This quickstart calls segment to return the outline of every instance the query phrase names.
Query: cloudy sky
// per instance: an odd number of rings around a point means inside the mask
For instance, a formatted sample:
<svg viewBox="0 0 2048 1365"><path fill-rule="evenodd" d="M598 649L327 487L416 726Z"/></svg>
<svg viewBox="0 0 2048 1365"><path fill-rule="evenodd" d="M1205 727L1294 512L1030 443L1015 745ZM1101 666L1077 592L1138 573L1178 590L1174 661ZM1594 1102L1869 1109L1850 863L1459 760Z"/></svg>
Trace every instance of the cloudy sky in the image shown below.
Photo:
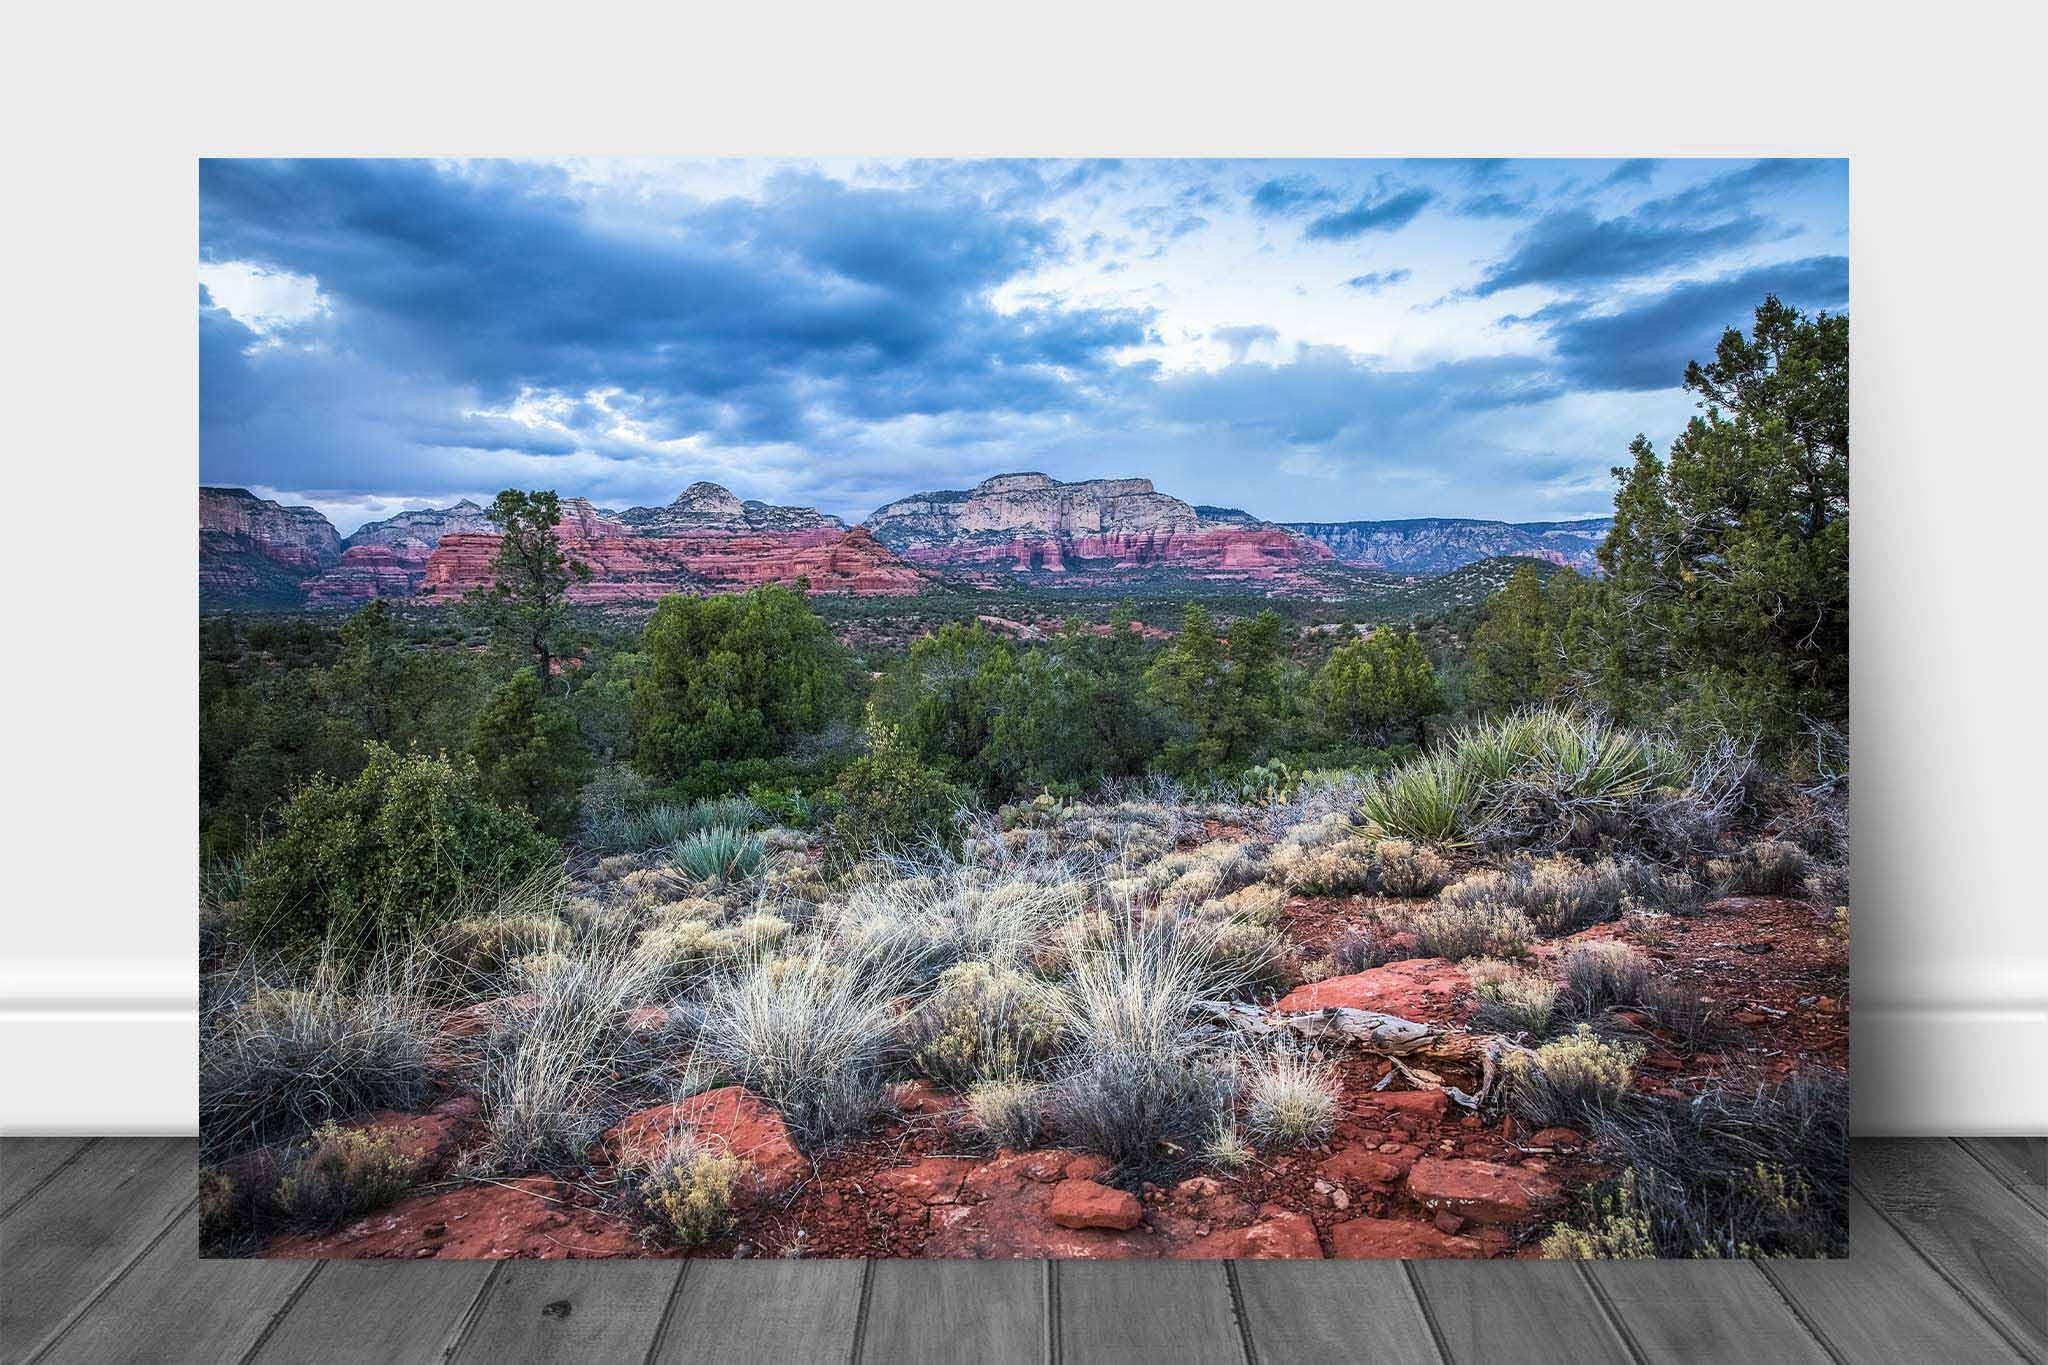
<svg viewBox="0 0 2048 1365"><path fill-rule="evenodd" d="M201 479L323 509L339 526L513 486L554 488L612 506L663 503L698 478L773 502L815 505L854 521L894 497L1030 468L1068 479L1141 474L1190 501L1240 506L1273 520L1470 516L1530 520L1602 515L1630 437L1666 442L1693 409L1679 377L1770 291L1807 310L1847 306L1847 163L1774 161L450 162L212 160L201 164Z"/></svg>

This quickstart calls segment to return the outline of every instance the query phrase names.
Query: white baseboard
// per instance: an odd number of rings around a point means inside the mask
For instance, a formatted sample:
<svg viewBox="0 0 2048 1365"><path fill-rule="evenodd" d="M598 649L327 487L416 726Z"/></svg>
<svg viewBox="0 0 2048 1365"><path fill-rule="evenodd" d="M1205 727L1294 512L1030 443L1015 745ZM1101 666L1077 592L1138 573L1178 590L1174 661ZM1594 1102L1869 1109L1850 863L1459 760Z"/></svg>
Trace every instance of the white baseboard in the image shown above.
<svg viewBox="0 0 2048 1365"><path fill-rule="evenodd" d="M189 1134L196 1131L196 1002L189 976L65 979L45 976L31 983L16 977L0 995L0 1134ZM1880 1001L1855 1004L1852 1023L1853 1129L1860 1135L1996 1135L2043 1132L2037 1084L2024 1079L2048 1074L2048 1001L2026 998L1992 1001Z"/></svg>

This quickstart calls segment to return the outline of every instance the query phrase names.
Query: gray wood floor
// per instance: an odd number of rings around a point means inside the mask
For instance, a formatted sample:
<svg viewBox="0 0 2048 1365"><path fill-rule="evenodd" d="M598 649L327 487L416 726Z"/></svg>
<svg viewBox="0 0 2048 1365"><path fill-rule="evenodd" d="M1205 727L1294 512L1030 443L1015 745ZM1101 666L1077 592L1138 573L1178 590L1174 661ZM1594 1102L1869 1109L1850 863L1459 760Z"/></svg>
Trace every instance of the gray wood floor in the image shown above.
<svg viewBox="0 0 2048 1365"><path fill-rule="evenodd" d="M2048 1143L2041 1139L1861 1140L1855 1145L1851 1259L1841 1262L1602 1264L1373 1263L549 1262L423 1264L200 1261L195 1254L194 1145L187 1139L58 1139L0 1141L0 1361L409 1362L629 1361L1118 1362L1254 1365L1299 1361L1943 1361L2043 1361L2048 1354Z"/></svg>

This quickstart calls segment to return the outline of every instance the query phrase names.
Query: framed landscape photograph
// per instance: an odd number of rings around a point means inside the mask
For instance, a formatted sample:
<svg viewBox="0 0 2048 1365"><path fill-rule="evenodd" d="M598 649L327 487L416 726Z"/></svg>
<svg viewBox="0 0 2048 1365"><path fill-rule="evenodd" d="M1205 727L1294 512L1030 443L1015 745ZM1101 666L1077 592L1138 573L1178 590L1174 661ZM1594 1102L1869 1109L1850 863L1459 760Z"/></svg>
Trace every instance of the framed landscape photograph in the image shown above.
<svg viewBox="0 0 2048 1365"><path fill-rule="evenodd" d="M199 1218L205 1255L268 1258L1818 1258L1848 1253L1849 827L1849 276L1846 160L1673 159L210 159L199 164Z"/></svg>

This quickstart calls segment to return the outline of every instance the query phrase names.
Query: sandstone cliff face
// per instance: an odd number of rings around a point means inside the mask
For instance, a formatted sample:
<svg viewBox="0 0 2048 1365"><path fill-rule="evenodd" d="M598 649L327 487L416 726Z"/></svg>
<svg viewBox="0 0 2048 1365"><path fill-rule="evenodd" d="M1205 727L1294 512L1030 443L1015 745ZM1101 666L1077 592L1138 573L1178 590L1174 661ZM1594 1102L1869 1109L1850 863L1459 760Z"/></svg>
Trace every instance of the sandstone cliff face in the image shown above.
<svg viewBox="0 0 2048 1365"><path fill-rule="evenodd" d="M405 511L380 521L367 523L343 540L339 563L302 585L306 604L313 606L354 604L378 598L406 597L415 593L423 577L428 556L447 534L489 532L493 527L483 507L466 499L448 508Z"/></svg>
<svg viewBox="0 0 2048 1365"><path fill-rule="evenodd" d="M286 507L238 488L201 488L199 500L199 585L202 607L245 605L288 606L298 604L300 583L338 562L341 552L340 538L324 516L311 507Z"/></svg>
<svg viewBox="0 0 2048 1365"><path fill-rule="evenodd" d="M669 593L739 591L768 583L790 585L807 578L811 592L906 596L923 590L926 578L862 529L743 533L715 531L692 535L634 535L599 526L597 535L576 534L565 518L560 537L566 554L592 568L590 578L570 584L570 599L587 603L649 602ZM457 534L446 537L429 558L418 595L423 599L449 601L493 581L492 564L500 539L497 535Z"/></svg>
<svg viewBox="0 0 2048 1365"><path fill-rule="evenodd" d="M1586 573L1598 572L1596 551L1613 524L1609 518L1572 522L1511 523L1462 519L1428 518L1402 520L1288 524L1289 528L1327 547L1342 562L1406 573L1443 574L1484 559L1507 556L1536 557Z"/></svg>
<svg viewBox="0 0 2048 1365"><path fill-rule="evenodd" d="M1234 509L1201 509L1155 489L1148 479L1094 480L1064 484L1038 472L996 476L971 489L918 494L880 508L865 524L879 540L912 561L975 571L1094 576L1152 568L1189 569L1230 577L1277 578L1331 559L1330 550L1282 527L1258 521Z"/></svg>
<svg viewBox="0 0 2048 1365"><path fill-rule="evenodd" d="M811 508L775 506L755 500L742 500L719 484L701 481L688 486L668 507L635 507L617 515L620 521L640 535L671 535L705 531L765 531L846 530L845 522Z"/></svg>

